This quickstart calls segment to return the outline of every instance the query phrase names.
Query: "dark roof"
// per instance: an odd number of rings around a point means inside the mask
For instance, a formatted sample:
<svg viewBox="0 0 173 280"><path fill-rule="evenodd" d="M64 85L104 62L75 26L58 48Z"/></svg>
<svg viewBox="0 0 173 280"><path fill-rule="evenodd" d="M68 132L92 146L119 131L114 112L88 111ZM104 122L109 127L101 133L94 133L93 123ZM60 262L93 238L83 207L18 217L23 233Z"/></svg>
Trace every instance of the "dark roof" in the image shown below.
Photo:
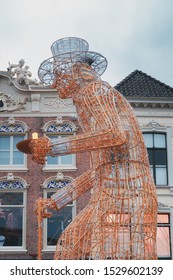
<svg viewBox="0 0 173 280"><path fill-rule="evenodd" d="M141 71L137 70L135 70L119 83L114 87L122 94L127 97L147 97L172 98L173 96L173 88L165 84Z"/></svg>

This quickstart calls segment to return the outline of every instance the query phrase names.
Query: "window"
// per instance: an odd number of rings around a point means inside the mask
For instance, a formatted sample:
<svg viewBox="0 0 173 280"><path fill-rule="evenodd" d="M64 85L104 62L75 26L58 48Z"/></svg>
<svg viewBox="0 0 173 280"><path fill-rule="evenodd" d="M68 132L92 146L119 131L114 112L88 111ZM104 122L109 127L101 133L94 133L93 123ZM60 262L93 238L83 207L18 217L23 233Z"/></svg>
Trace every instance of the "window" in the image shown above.
<svg viewBox="0 0 173 280"><path fill-rule="evenodd" d="M158 259L171 259L171 249L170 232L170 215L165 213L164 214L158 213L157 224L157 247Z"/></svg>
<svg viewBox="0 0 173 280"><path fill-rule="evenodd" d="M76 127L72 122L67 121L63 121L61 117L58 117L56 121L52 122L52 121L47 123L44 127L43 130L45 132L46 136L50 138L50 139L54 139L66 137L70 136L74 134L77 128ZM53 157L49 156L47 157L47 161L45 167L45 169L56 169L58 168L63 170L64 169L76 169L76 159L74 154L68 154L70 155L61 156L57 156Z"/></svg>
<svg viewBox="0 0 173 280"><path fill-rule="evenodd" d="M25 249L25 217L26 211L25 207L26 203L26 191L25 189L26 185L21 179L15 178L9 172L9 178L1 178L0 183L0 251L6 251L12 250L12 251Z"/></svg>
<svg viewBox="0 0 173 280"><path fill-rule="evenodd" d="M158 259L171 259L171 234L170 215L167 213L158 213L157 218L157 251ZM124 214L123 219L121 218L124 222L123 226L119 226L120 246L120 252L124 255L125 255L129 245L131 238L131 226L133 226L133 224L132 219L129 224L129 219L127 214ZM113 214L109 214L106 218L107 223L116 222L118 223L120 219L120 216ZM110 228L109 230L109 234L107 238L107 244L108 242L107 248L109 253L109 248L111 248L113 236L111 235L112 233ZM133 242L132 245L131 249L133 249ZM111 253L111 249L110 250Z"/></svg>
<svg viewBox="0 0 173 280"><path fill-rule="evenodd" d="M75 203L74 202L70 204L58 211L52 211L52 216L44 221L44 249L53 249L56 247L54 247L57 243L57 241L64 230L71 222L73 220L75 213L75 206L74 208ZM51 178L45 185L46 189L44 191L44 196L45 198L49 198L59 189L66 186L69 182L70 183L71 179L67 178ZM59 172L58 177L60 173Z"/></svg>
<svg viewBox="0 0 173 280"><path fill-rule="evenodd" d="M145 133L143 134L146 147L147 147L150 165L154 180L156 185L167 185L168 183L167 161L167 153L166 138L166 134L162 133Z"/></svg>
<svg viewBox="0 0 173 280"><path fill-rule="evenodd" d="M27 157L16 148L16 144L21 141L25 139L26 128L23 124L17 123L16 123L14 119L5 123L0 123L0 166L1 170L4 169L19 169L25 166L25 159Z"/></svg>
<svg viewBox="0 0 173 280"><path fill-rule="evenodd" d="M73 165L73 157L75 157L71 154L69 155L61 156L57 157L53 157L49 156L47 158L47 165L56 165L69 167ZM49 138L52 139L58 138L67 137L67 135L60 135L54 136L50 135Z"/></svg>
<svg viewBox="0 0 173 280"><path fill-rule="evenodd" d="M15 165L15 166L24 164L24 155L16 148L16 144L21 141L24 140L24 136L16 135L0 135L0 166L11 166Z"/></svg>

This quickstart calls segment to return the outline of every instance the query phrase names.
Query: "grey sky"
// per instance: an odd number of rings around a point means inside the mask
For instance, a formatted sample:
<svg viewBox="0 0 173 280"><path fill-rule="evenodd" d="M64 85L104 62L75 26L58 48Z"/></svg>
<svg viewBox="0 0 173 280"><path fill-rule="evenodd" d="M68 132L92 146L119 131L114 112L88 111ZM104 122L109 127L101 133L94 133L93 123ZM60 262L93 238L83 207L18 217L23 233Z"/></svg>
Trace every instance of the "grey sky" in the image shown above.
<svg viewBox="0 0 173 280"><path fill-rule="evenodd" d="M37 78L37 74L38 68L42 61L51 57L50 45L56 40L61 38L70 36L80 37L88 41L91 51L95 51L100 53L106 57L108 61L108 68L101 78L107 81L112 85L117 84L134 70L138 69L167 84L173 86L173 0L32 0L28 1L24 0L0 0L0 70L5 70L8 66L8 61L12 63L17 63L23 57L33 74L33 78Z"/></svg>

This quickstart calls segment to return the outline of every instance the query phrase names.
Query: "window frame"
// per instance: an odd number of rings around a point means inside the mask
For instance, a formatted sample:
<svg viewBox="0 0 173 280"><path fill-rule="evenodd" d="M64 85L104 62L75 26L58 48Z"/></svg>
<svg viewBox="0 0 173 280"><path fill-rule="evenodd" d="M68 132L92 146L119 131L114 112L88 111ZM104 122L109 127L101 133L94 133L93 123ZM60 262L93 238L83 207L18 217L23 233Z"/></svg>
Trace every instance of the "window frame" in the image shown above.
<svg viewBox="0 0 173 280"><path fill-rule="evenodd" d="M171 213L167 212L162 212L164 211L160 212L160 210L157 215L157 220L159 215L164 215L166 216L167 214L168 218L168 223L164 222L166 223L160 223L157 221L157 228L163 228L167 227L169 231L169 244L170 256L158 255L158 260L168 260L172 259L171 241ZM156 238L157 242L159 241Z"/></svg>
<svg viewBox="0 0 173 280"><path fill-rule="evenodd" d="M23 195L23 204L18 206L14 205L0 205L0 209L7 208L21 208L23 209L22 214L22 245L20 246L4 246L0 247L0 253L5 252L11 252L26 251L26 220L27 198L27 193L26 186L22 187L24 188L18 189L12 189L14 188L6 189L0 189L0 193L22 193Z"/></svg>
<svg viewBox="0 0 173 280"><path fill-rule="evenodd" d="M157 229L160 228L168 228L169 234L169 249L170 255L168 256L161 255L157 255L159 261L160 260L171 260L172 258L172 249L171 228L171 212L167 211L169 210L167 208L166 212L162 210L162 211L160 210L157 214ZM129 234L129 242L131 239L131 227L133 223L133 222L130 218L130 222L126 221L128 222L122 226L124 226L123 230L123 232L126 227L127 229L127 234ZM159 224L158 219L159 215L164 215L168 217L168 222L162 223L160 222ZM112 221L111 222L112 219L115 223L115 218L113 217L108 217L111 215L111 216L115 214L110 214L106 217L106 223L111 223ZM156 246L157 246L158 238L157 234L156 237ZM121 228L120 226L120 232L118 233L121 233ZM157 247L156 248L157 251Z"/></svg>
<svg viewBox="0 0 173 280"><path fill-rule="evenodd" d="M43 251L45 251L54 252L56 248L56 245L48 245L47 242L47 238L48 222L47 224L48 219L44 219L43 224ZM47 198L47 194L50 192L54 193L59 190L57 189L59 188L47 188L48 183L53 180L56 181L57 181L57 178L53 177L51 178L47 178L49 179L45 181L44 185L43 194L43 198ZM64 208L67 207L72 207L72 222L76 216L76 201L73 201L73 202L65 206ZM64 178L58 179L58 181L62 181L68 179L69 179L70 182L71 180L72 182L73 178L67 177L62 177Z"/></svg>
<svg viewBox="0 0 173 280"><path fill-rule="evenodd" d="M156 185L158 187L168 186L169 184L169 165L168 148L168 137L166 132L164 131L148 130L150 131L142 131L143 135L145 134L149 134L152 135L153 146L151 147L147 147L146 145L147 152L150 151L154 154L155 154L155 151L159 150L163 150L165 151L166 159L166 163L165 167L166 171L166 184L157 184L156 181L156 171L157 165L155 159L155 155L153 158L153 166L152 164L153 170L153 178ZM165 137L165 146L164 148L158 147L154 147L154 135L157 135L155 134L160 135L158 134L166 136ZM149 155L148 156L149 158Z"/></svg>
<svg viewBox="0 0 173 280"><path fill-rule="evenodd" d="M46 123L42 129L43 132L45 137L54 136L56 139L56 137L65 136L72 136L76 134L77 129L78 129L74 123L68 120L62 120L62 117L58 116L56 120L53 120ZM77 170L76 161L76 154L72 154L72 164L47 164L47 161L45 164L43 168L44 171L52 171L52 172L56 170L61 171L68 171L66 170L75 171Z"/></svg>
<svg viewBox="0 0 173 280"><path fill-rule="evenodd" d="M20 121L16 121L13 117L8 117L10 118L6 121L1 121L0 124L0 137L3 136L9 136L11 142L11 137L18 136L23 136L23 140L27 139L28 134L28 130L29 130L27 126L24 122ZM23 164L15 164L1 165L0 168L2 171L5 170L14 171L27 170L27 155L25 154L23 154ZM10 156L11 158L11 154L14 153L13 147L10 146ZM20 150L19 153L21 153ZM17 152L17 147L16 150Z"/></svg>
<svg viewBox="0 0 173 280"><path fill-rule="evenodd" d="M10 163L8 164L6 164L0 165L0 167L2 170L13 169L11 170L16 169L20 169L26 166L26 156L27 155L23 154L23 164L15 164L13 163L14 157L14 152L18 150L16 149L18 148L14 149L14 137L17 136L23 136L23 140L27 139L26 138L26 136L22 133L18 134L20 133L13 133L15 134L9 133L11 134L3 133L5 134L0 134L0 138L3 137L7 137L9 136L10 141L9 139L10 144L9 151L7 151L9 154L9 159ZM19 151L18 151L19 153L21 152Z"/></svg>
<svg viewBox="0 0 173 280"><path fill-rule="evenodd" d="M76 167L76 155L74 154L70 154L72 157L72 163L70 164L63 164L61 163L62 156L58 157L56 157L58 162L59 161L60 161L60 163L57 162L56 164L48 164L47 161L44 167L44 169L51 170L51 169L56 170L54 169L63 170L74 170L78 169ZM49 139L51 135L51 138L55 137L53 138L59 138L67 136L72 136L75 134L73 133L46 133L45 137L46 135Z"/></svg>

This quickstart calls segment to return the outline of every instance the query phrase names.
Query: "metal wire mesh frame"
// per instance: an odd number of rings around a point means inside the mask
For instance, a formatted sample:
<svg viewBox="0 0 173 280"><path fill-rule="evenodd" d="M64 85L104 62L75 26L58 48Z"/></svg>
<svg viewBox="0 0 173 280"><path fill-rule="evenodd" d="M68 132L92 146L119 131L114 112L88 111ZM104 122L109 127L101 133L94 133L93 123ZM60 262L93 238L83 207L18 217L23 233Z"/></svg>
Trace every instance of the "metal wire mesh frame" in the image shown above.
<svg viewBox="0 0 173 280"><path fill-rule="evenodd" d="M102 81L92 74L94 69L87 64L86 71L92 71L88 81L80 79L80 85L74 77L73 83L68 83L69 75L65 72L61 71L62 79L65 83L60 84L60 78L56 79L56 73L55 69L58 70L58 62L54 63L55 59L51 58L40 66L40 75L45 82L52 83L53 81L54 86L64 97L70 94L70 86L75 94L75 103L78 115L79 122L83 130L83 134L71 136L63 139L51 140L44 138L32 141L29 145L33 160L39 163L44 163L46 154L58 155L78 153L89 151L91 156L90 161L91 162L90 169L65 187L56 192L51 198L44 201L42 199L37 205L37 213L41 213L42 217L46 217L50 214L45 211L46 208L60 209L64 207L69 203L77 199L88 191L92 189L90 201L65 230L58 241L54 259L156 259L157 198L155 185L150 170L147 152L141 130L132 108L124 97L107 83ZM76 71L80 72L80 63L77 62ZM64 68L60 66L60 71ZM74 90L77 83L76 91ZM66 64L66 60L62 63ZM101 61L99 65L101 68Z"/></svg>
<svg viewBox="0 0 173 280"><path fill-rule="evenodd" d="M40 79L44 84L49 85L53 85L51 84L55 81L56 75L56 69L60 69L61 68L64 72L64 73L70 69L74 64L79 62L84 63L91 65L91 66L100 77L104 72L107 66L107 61L103 56L98 53L94 52L85 51L81 52L75 51L77 52L70 53L66 53L60 56L55 56L48 59L43 62L40 66L38 71L38 75Z"/></svg>

